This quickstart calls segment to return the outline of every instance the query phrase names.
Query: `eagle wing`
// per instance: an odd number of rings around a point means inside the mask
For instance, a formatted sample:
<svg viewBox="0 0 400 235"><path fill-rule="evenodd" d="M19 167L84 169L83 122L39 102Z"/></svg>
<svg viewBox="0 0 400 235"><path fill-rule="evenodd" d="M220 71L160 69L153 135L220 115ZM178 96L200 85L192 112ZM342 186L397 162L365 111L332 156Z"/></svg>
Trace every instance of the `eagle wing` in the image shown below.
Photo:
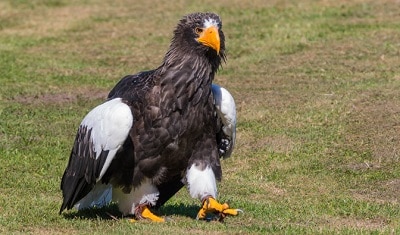
<svg viewBox="0 0 400 235"><path fill-rule="evenodd" d="M221 157L226 158L230 157L233 150L235 144L236 134L236 107L234 99L230 93L226 89L215 84L212 84L212 91L218 118L219 118L222 123L220 131L217 134L217 140L219 153Z"/></svg>
<svg viewBox="0 0 400 235"><path fill-rule="evenodd" d="M87 114L79 126L78 130L68 164L61 181L61 189L63 192L63 203L60 210L60 214L65 208L70 209L79 201L87 195L102 178L116 154L121 148L125 142L129 134L130 129L133 124L133 118L130 107L120 98L114 98L96 107Z"/></svg>

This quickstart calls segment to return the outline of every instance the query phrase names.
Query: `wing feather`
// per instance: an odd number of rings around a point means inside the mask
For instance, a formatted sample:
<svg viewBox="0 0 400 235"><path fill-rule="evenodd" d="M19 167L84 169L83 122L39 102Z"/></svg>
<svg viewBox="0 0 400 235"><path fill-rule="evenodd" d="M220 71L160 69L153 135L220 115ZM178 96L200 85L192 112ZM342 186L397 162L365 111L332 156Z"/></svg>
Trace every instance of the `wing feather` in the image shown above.
<svg viewBox="0 0 400 235"><path fill-rule="evenodd" d="M98 106L89 112L80 124L71 153L68 165L64 173L61 183L61 187L64 199L60 210L60 214L65 208L70 209L80 200L86 196L93 188L96 183L99 182L109 167L117 152L124 143L128 136L133 123L133 118L131 110L129 106L123 102L122 98L117 98L108 101Z"/></svg>
<svg viewBox="0 0 400 235"><path fill-rule="evenodd" d="M217 136L217 141L220 155L224 158L229 158L233 150L235 144L236 134L236 107L234 99L232 95L226 89L215 84L212 84L212 90L215 103L216 111L217 109L217 114L222 123L222 127L220 131Z"/></svg>

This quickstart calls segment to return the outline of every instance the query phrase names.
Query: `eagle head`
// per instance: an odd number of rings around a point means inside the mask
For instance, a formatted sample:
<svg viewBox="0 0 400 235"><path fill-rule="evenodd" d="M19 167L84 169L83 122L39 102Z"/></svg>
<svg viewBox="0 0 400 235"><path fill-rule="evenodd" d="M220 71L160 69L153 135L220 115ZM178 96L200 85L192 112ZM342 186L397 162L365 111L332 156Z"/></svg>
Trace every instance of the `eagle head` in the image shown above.
<svg viewBox="0 0 400 235"><path fill-rule="evenodd" d="M179 22L174 32L174 35L172 39L170 49L168 54L181 54L179 55L187 54L196 55L201 57L205 57L212 62L214 68L219 68L221 61L225 61L225 38L222 29L222 22L219 16L214 13L201 13L199 12L186 15Z"/></svg>

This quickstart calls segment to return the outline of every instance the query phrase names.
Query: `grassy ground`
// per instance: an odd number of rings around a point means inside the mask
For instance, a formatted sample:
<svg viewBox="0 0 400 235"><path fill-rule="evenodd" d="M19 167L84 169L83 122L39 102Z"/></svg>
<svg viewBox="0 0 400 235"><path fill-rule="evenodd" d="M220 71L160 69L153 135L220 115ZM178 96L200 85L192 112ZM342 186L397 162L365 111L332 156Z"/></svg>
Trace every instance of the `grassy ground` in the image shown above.
<svg viewBox="0 0 400 235"><path fill-rule="evenodd" d="M72 233L95 234L109 233L206 234L276 233L295 234L337 233L346 234L400 234L400 131L400 4L397 0L281 1L202 0L196 3L159 1L97 0L2 0L0 7L0 233L30 233L51 234ZM105 95L122 76L158 66L168 46L174 26L181 16L192 11L215 11L223 18L229 60L215 81L229 89L236 99L239 117L237 147L232 157L223 162L224 180L219 184L221 200L245 211L243 215L227 218L225 223L210 223L194 220L199 204L183 189L158 212L162 215L172 216L173 222L162 224L144 222L130 223L126 220L113 220L106 213L116 213L114 207L82 213L73 211L57 215L61 203L60 178L66 165L77 127L85 114L104 99Z"/></svg>

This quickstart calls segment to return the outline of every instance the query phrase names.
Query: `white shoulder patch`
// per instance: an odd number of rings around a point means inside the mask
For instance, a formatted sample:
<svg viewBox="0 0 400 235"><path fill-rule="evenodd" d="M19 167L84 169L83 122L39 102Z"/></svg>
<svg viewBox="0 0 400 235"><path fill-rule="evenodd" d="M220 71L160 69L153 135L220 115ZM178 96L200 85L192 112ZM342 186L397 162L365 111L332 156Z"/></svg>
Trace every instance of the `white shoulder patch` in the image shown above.
<svg viewBox="0 0 400 235"><path fill-rule="evenodd" d="M215 84L212 84L212 90L218 115L222 120L224 127L223 125L223 130L226 135L230 136L234 140L235 140L236 128L236 108L234 99L232 96L226 89Z"/></svg>
<svg viewBox="0 0 400 235"><path fill-rule="evenodd" d="M117 98L108 101L96 107L88 113L81 123L81 126L85 126L92 132L90 137L93 144L93 149L96 153L96 158L98 158L102 150L109 150L109 153L100 174L99 179L102 177L118 150L124 143L129 133L133 123L133 118L130 107L123 102L121 98Z"/></svg>
<svg viewBox="0 0 400 235"><path fill-rule="evenodd" d="M122 98L117 98L106 102L96 107L88 113L81 123L81 126L85 126L92 130L91 136L93 141L95 150L97 154L100 154L101 150L111 150L119 147L125 140L128 134L133 122L133 117L129 106L122 102Z"/></svg>

